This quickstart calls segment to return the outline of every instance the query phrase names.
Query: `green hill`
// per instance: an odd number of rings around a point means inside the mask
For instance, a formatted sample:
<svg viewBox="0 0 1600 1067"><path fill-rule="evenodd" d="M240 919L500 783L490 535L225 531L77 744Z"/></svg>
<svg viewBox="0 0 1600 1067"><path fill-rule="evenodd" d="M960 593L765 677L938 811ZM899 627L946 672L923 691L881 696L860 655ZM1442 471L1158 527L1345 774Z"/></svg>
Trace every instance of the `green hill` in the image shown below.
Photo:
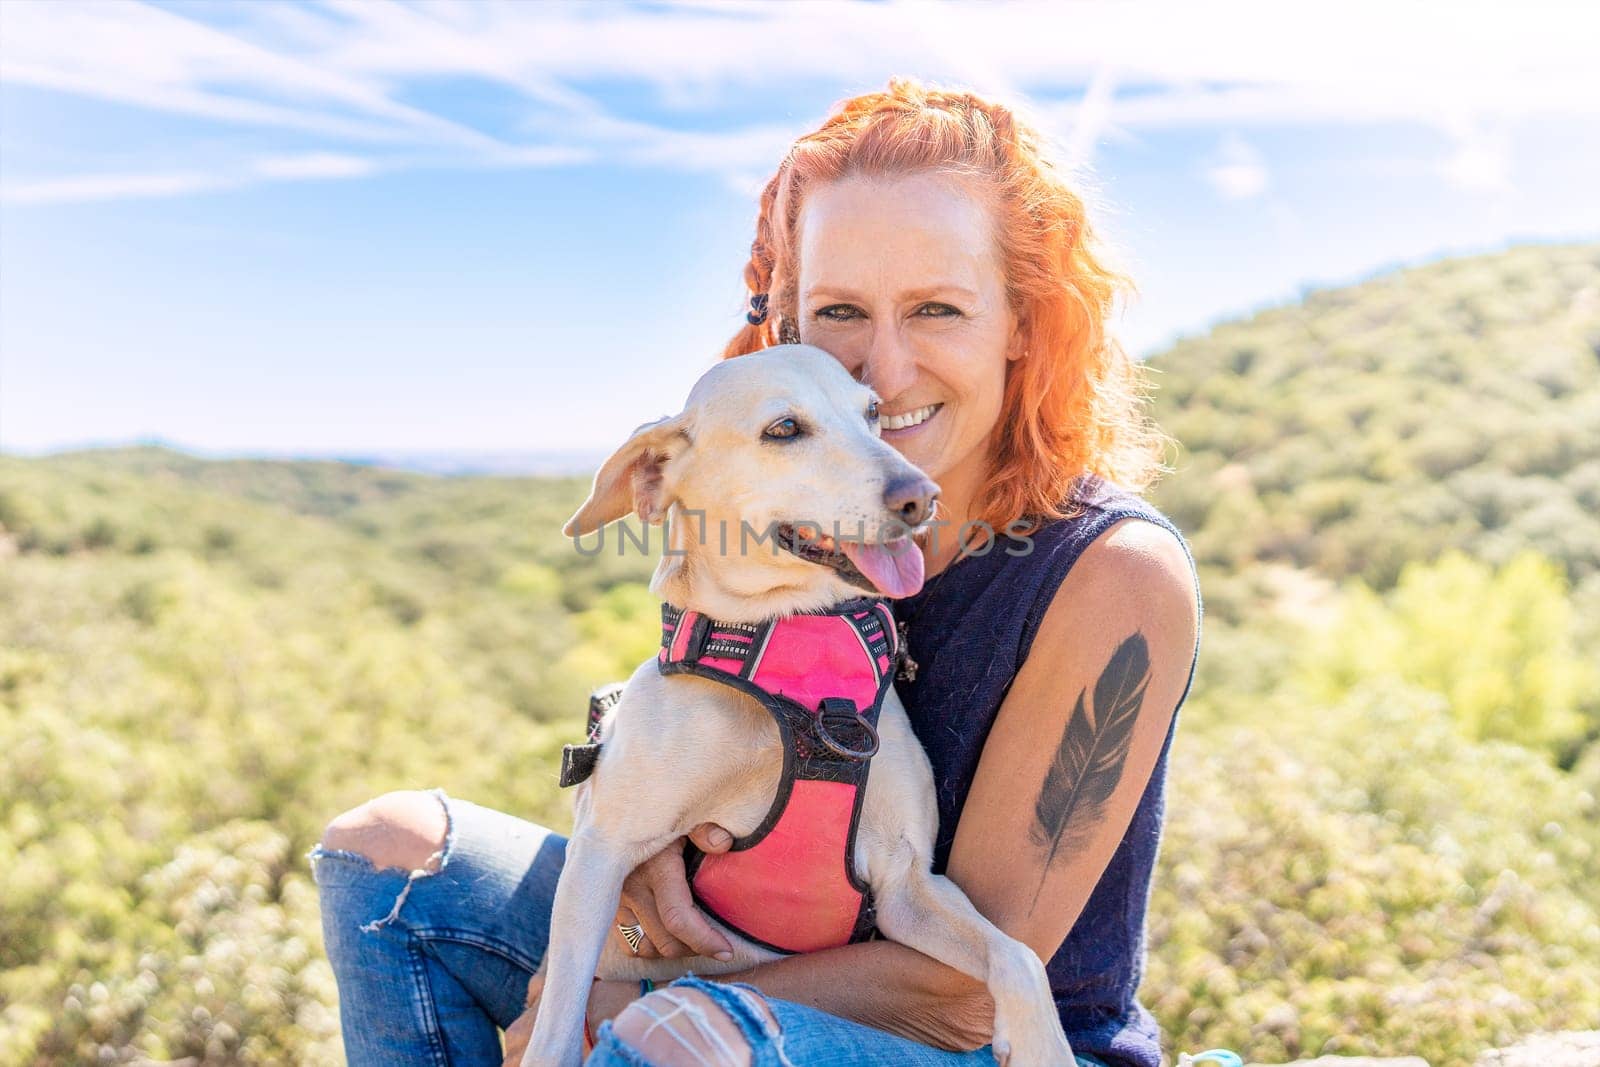
<svg viewBox="0 0 1600 1067"><path fill-rule="evenodd" d="M1496 565L1529 546L1560 562L1572 582L1600 573L1600 246L1527 247L1388 274L1355 286L1309 293L1302 302L1229 323L1156 357L1159 421L1182 444L1177 475L1160 487L1156 499L1189 535L1199 558L1224 568L1272 560L1338 577L1356 575L1383 589L1394 583L1403 564L1455 546Z"/></svg>
<svg viewBox="0 0 1600 1067"><path fill-rule="evenodd" d="M1600 248L1535 247L1400 272L1222 326L1159 357L1161 422L1187 446L1156 498L1188 531L1202 565L1208 612L1202 670L1179 732L1143 996L1166 1027L1171 1052L1231 1044L1258 1061L1330 1052L1419 1053L1439 1067L1534 1031L1589 1025L1600 1013L1600 934L1600 675L1600 405ZM201 460L156 447L0 459L0 1024L0 1063L30 1065L183 1059L210 1064L340 1063L334 998L304 854L333 813L387 789L433 786L561 827L568 819L554 780L558 744L577 735L586 688L623 675L654 649L657 617L646 558L579 557L558 531L586 490L585 479L443 478L331 463Z"/></svg>

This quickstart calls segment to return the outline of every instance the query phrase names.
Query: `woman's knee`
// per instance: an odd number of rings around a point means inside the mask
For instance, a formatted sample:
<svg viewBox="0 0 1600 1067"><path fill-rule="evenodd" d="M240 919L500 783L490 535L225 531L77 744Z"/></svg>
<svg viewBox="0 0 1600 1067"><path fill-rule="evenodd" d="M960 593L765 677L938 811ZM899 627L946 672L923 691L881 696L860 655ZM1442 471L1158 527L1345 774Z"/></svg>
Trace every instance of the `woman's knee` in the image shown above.
<svg viewBox="0 0 1600 1067"><path fill-rule="evenodd" d="M649 1063L664 1067L750 1067L754 1059L749 1042L728 1011L709 994L693 988L671 987L656 991L630 1005L613 1021L614 1034ZM729 986L728 992L742 995L770 1031L776 1033L778 1024L761 999Z"/></svg>
<svg viewBox="0 0 1600 1067"><path fill-rule="evenodd" d="M353 853L364 856L376 869L437 870L448 833L448 820L441 798L435 794L416 790L386 793L339 815L327 825L320 845L327 851Z"/></svg>

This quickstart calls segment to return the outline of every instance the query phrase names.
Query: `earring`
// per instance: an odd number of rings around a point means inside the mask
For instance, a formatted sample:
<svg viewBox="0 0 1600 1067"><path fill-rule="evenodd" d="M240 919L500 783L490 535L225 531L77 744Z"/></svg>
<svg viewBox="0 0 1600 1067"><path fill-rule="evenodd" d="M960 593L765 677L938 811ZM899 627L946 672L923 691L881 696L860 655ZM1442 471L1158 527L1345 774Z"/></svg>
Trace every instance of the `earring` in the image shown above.
<svg viewBox="0 0 1600 1067"><path fill-rule="evenodd" d="M778 335L780 344L800 344L800 339L798 329L794 321L785 316L780 315Z"/></svg>
<svg viewBox="0 0 1600 1067"><path fill-rule="evenodd" d="M747 322L753 326L759 326L766 321L768 309L768 294L764 292L753 295L750 299L750 309L747 313Z"/></svg>

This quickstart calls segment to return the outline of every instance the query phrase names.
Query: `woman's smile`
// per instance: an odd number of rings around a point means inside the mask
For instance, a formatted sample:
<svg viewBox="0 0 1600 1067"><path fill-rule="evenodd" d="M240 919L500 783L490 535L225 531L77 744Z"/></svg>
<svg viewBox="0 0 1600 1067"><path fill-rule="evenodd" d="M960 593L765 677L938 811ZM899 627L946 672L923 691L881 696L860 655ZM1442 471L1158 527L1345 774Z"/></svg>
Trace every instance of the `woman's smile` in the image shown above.
<svg viewBox="0 0 1600 1067"><path fill-rule="evenodd" d="M944 406L942 402L913 409L902 414L880 414L880 429L883 438L891 442L909 439L915 431L927 426Z"/></svg>

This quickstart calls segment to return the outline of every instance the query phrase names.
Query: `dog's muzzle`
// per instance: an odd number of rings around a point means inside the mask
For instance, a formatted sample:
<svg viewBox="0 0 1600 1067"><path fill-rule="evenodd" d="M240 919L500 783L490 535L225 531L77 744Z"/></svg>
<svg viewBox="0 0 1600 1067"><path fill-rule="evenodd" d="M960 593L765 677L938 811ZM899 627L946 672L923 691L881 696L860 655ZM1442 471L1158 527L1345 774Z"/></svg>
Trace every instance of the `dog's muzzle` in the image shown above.
<svg viewBox="0 0 1600 1067"><path fill-rule="evenodd" d="M793 524L782 524L777 527L774 541L780 548L802 559L831 569L843 580L874 595L878 591L873 584L838 547L832 538L819 534L813 538L806 538L800 533L801 527Z"/></svg>

